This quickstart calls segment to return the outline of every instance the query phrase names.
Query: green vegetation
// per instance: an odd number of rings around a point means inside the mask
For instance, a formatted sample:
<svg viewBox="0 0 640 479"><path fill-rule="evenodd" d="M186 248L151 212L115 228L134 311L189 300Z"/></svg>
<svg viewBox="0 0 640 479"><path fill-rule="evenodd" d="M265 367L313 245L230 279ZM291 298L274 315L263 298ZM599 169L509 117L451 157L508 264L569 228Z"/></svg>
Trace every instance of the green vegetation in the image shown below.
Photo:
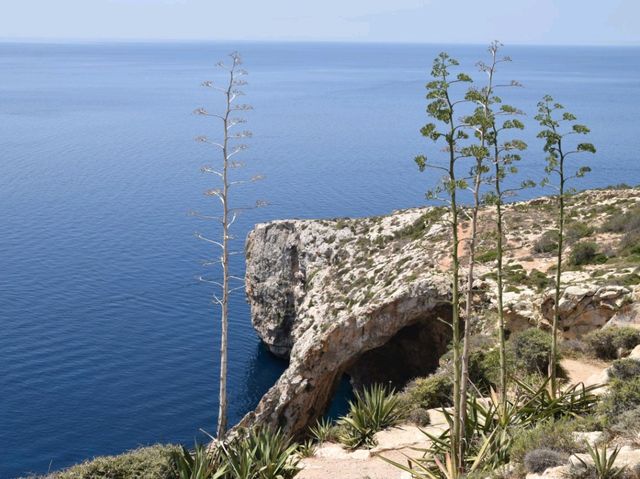
<svg viewBox="0 0 640 479"><path fill-rule="evenodd" d="M640 343L640 330L628 327L613 327L594 331L588 334L584 339L597 358L608 360L615 359L630 351Z"/></svg>
<svg viewBox="0 0 640 479"><path fill-rule="evenodd" d="M640 376L640 361L636 359L629 358L625 358L614 361L609 370L609 376L616 379L625 380L630 380Z"/></svg>
<svg viewBox="0 0 640 479"><path fill-rule="evenodd" d="M230 479L243 479L247 478L264 479L292 479L299 471L298 463L300 458L298 445L290 441L281 431L264 428L252 429L252 430L238 438L223 447L222 462L229 472Z"/></svg>
<svg viewBox="0 0 640 479"><path fill-rule="evenodd" d="M557 356L560 315L560 303L562 284L563 243L565 239L565 204L571 193L567 191L568 183L571 179L582 177L592 169L583 165L574 172L566 171L569 156L584 153L596 154L596 149L592 143L576 143L569 141L574 135L587 135L591 131L584 125L576 123L576 116L565 110L563 105L557 102L549 95L545 95L543 99L538 104L538 114L535 118L542 128L537 136L544 141L543 151L547 154L545 159L547 164L545 168L546 175L553 175L557 184L557 225L558 233L557 237L555 290L554 301L554 313L552 325L552 340L549 371L550 383L552 394L557 391ZM547 177L543 183L552 181Z"/></svg>
<svg viewBox="0 0 640 479"><path fill-rule="evenodd" d="M560 466L567 463L568 459L568 455L565 452L564 454L552 449L542 448L540 449L535 449L528 452L525 456L523 461L526 471L532 473L543 473L547 468Z"/></svg>
<svg viewBox="0 0 640 479"><path fill-rule="evenodd" d="M640 407L640 376L634 378L625 380L615 379L610 382L609 386L609 390L599 405L599 411L605 424L615 424L620 417L627 411L635 410Z"/></svg>
<svg viewBox="0 0 640 479"><path fill-rule="evenodd" d="M534 244L533 248L534 252L539 253L550 253L556 251L558 247L558 230L554 229L552 230L548 230L543 233Z"/></svg>
<svg viewBox="0 0 640 479"><path fill-rule="evenodd" d="M528 373L546 374L549 368L550 358L552 346L552 338L550 334L539 329L535 328L531 328L515 335L510 341L512 345L518 369L524 370Z"/></svg>
<svg viewBox="0 0 640 479"><path fill-rule="evenodd" d="M423 378L418 378L409 383L402 394L403 402L412 409L420 408L423 409L428 409L440 407L448 407L452 405L452 394L453 384L449 373L443 372L439 372Z"/></svg>
<svg viewBox="0 0 640 479"><path fill-rule="evenodd" d="M463 459L465 471L469 474L478 473L489 473L510 462L522 463L527 453L537 449L550 449L563 454L580 451L580 445L576 443L573 433L580 428L582 419L592 411L598 399L593 393L595 388L573 387L558 391L554 396L548 389L549 378L534 387L514 379L514 389L506 398L506 403L495 394L491 394L488 402L471 396L467 403L467 419L465 434L469 447ZM450 479L454 477L450 468L446 466L451 442L451 430L446 430L437 437L425 432L432 443L421 458L412 460L411 468L402 463L383 458L388 462L420 479ZM451 412L443 410L446 419L450 425L453 420Z"/></svg>
<svg viewBox="0 0 640 479"><path fill-rule="evenodd" d="M179 448L175 446L156 445L139 449L120 455L99 457L82 463L65 470L47 476L48 479L127 479L131 478L152 479L176 479L173 461L174 454L179 453Z"/></svg>
<svg viewBox="0 0 640 479"><path fill-rule="evenodd" d="M552 419L548 419L535 425L534 427L522 430L515 437L510 449L510 459L516 462L520 463L524 462L526 454L531 451L543 449L552 450L559 453L569 454L580 450L579 445L574 438L574 433L578 429L574 420L566 419L555 421Z"/></svg>
<svg viewBox="0 0 640 479"><path fill-rule="evenodd" d="M592 447L588 443L587 446L588 452L594 464L590 464L578 457L579 460L587 471L593 470L593 475L597 479L615 479L620 478L625 471L624 468L617 467L614 465L620 450L617 446L609 453L608 453L606 444L601 449L597 446Z"/></svg>
<svg viewBox="0 0 640 479"><path fill-rule="evenodd" d="M566 237L568 243L571 244L576 242L586 237L591 236L594 232L594 228L585 224L580 222L575 221L567 224Z"/></svg>
<svg viewBox="0 0 640 479"><path fill-rule="evenodd" d="M205 445L196 444L193 453L183 447L181 452L174 454L174 461L178 479L220 479L227 473L226 465L220 465L219 453L210 453Z"/></svg>
<svg viewBox="0 0 640 479"><path fill-rule="evenodd" d="M399 396L392 391L388 391L382 385L374 385L369 388L355 392L355 400L349 402L349 413L337 421L340 428L338 439L346 446L352 449L360 447L371 447L375 445L375 433L386 428L398 424L403 417L403 413Z"/></svg>
<svg viewBox="0 0 640 479"><path fill-rule="evenodd" d="M598 252L598 244L591 242L579 242L572 247L569 259L569 264L576 266L591 264L600 264L607 261L607 257L604 255Z"/></svg>

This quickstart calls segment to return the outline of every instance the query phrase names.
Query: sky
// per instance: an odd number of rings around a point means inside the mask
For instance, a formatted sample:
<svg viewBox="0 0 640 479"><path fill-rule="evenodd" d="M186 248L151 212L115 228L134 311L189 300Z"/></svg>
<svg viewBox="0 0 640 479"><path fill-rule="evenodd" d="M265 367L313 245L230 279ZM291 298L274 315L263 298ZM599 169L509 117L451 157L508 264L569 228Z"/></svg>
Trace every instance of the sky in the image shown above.
<svg viewBox="0 0 640 479"><path fill-rule="evenodd" d="M424 43L486 43L494 39L511 44L600 45L640 45L640 0L243 0L0 0L0 38L7 40L138 40L307 41L399 42Z"/></svg>

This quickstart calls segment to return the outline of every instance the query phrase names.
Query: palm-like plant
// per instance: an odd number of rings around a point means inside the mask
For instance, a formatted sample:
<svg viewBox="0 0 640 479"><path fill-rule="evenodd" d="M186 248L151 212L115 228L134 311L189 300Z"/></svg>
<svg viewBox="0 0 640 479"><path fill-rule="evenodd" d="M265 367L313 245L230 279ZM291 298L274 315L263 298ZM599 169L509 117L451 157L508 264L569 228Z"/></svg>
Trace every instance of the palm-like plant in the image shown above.
<svg viewBox="0 0 640 479"><path fill-rule="evenodd" d="M290 441L280 429L273 430L268 428L256 428L227 444L222 446L228 468L233 479L291 479L300 471L298 465L299 461L298 446Z"/></svg>
<svg viewBox="0 0 640 479"><path fill-rule="evenodd" d="M355 392L355 400L349 402L349 413L338 421L342 428L339 438L342 443L348 447L354 449L362 446L369 447L375 445L374 433L396 424L404 417L400 407L400 399L394 391L389 391L381 385L374 385L369 388L365 388L362 392Z"/></svg>
<svg viewBox="0 0 640 479"><path fill-rule="evenodd" d="M609 455L605 444L601 449L596 445L592 447L590 444L587 444L587 449L590 456L593 461L593 466L595 473L597 479L619 479L624 473L627 467L621 467L615 466L615 462L620 451L619 447L615 447ZM586 469L590 467L584 459L578 457L578 459Z"/></svg>
<svg viewBox="0 0 640 479"><path fill-rule="evenodd" d="M226 466L220 460L220 456L218 452L214 450L210 450L205 446L197 443L192 453L183 446L179 452L174 453L173 458L177 474L179 479L220 479L226 474L227 470Z"/></svg>

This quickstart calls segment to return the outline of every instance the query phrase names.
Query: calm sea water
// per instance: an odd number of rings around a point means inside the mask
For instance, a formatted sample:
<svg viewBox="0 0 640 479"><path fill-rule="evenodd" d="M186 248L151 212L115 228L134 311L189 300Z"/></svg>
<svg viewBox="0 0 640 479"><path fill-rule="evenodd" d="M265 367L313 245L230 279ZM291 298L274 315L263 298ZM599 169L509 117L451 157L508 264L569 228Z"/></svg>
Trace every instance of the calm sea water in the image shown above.
<svg viewBox="0 0 640 479"><path fill-rule="evenodd" d="M216 235L213 225L188 217L189 210L214 211L215 205L201 195L212 179L199 173L200 166L215 161L215 152L191 141L198 134L216 135L216 124L189 114L197 106L218 107L218 98L198 86L202 80L216 78L215 62L233 48L222 44L110 44L72 45L0 44L0 413L0 478L63 467L91 456L115 453L141 445L159 442L192 442L200 428L215 429L218 322L209 301L211 289L193 279L206 271L200 263L214 253L192 236L196 230ZM256 108L248 117L255 136L245 157L247 174L264 173L268 180L241 193L238 205L268 198L272 206L241 217L236 229L238 247L253 223L276 218L371 215L420 204L431 178L417 173L411 158L425 146L417 131L424 122L424 84L433 56L445 47L472 70L485 53L483 46L299 44L240 44L251 79L246 98ZM526 87L507 93L532 118L538 97L549 91L591 126L599 154L589 161L594 170L581 187L640 182L638 119L640 108L640 48L549 48L519 47L504 49L515 60L504 68L504 80L519 79ZM253 407L285 367L264 351L251 327L246 301L239 293L233 301L231 326L230 415L233 422ZM521 164L524 176L540 178L542 162L533 127L522 136L533 146ZM242 275L242 257L236 256L235 271Z"/></svg>

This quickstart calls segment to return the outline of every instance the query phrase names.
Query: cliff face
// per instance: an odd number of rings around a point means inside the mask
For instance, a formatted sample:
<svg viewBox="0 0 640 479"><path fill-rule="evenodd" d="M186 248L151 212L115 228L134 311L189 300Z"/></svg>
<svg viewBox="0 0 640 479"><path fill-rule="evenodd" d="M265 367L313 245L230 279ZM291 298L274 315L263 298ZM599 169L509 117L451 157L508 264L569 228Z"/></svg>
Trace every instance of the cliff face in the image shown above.
<svg viewBox="0 0 640 479"><path fill-rule="evenodd" d="M338 379L346 372L354 383L389 382L401 387L408 379L433 372L450 338L450 328L441 321L450 319L449 232L444 209L432 208L402 210L385 217L327 220L287 220L258 225L247 238L246 292L252 309L252 321L260 337L274 354L291 359L289 367L252 413L245 417L240 425L261 424L276 425L295 435L325 411ZM514 203L505 208L508 245L505 305L511 331L535 325L547 328L553 303L549 288L552 277L553 256L538 248L542 234L553 226L552 200L544 198L525 203ZM578 337L610 320L624 304L637 300L633 282L639 271L632 257L563 273L567 287L561 302L565 337ZM588 223L590 239L607 242L613 252L621 238L608 233L600 237L597 228L614 214L622 214L640 205L640 190L589 191L573 197L569 207L570 223ZM495 283L490 252L495 239L490 208L482 212L474 302L479 319L470 324L474 331L489 331L494 327L486 312L494 307ZM462 224L459 235L465 239L469 225ZM570 241L567 254L575 243ZM464 259L464 242L460 250Z"/></svg>

